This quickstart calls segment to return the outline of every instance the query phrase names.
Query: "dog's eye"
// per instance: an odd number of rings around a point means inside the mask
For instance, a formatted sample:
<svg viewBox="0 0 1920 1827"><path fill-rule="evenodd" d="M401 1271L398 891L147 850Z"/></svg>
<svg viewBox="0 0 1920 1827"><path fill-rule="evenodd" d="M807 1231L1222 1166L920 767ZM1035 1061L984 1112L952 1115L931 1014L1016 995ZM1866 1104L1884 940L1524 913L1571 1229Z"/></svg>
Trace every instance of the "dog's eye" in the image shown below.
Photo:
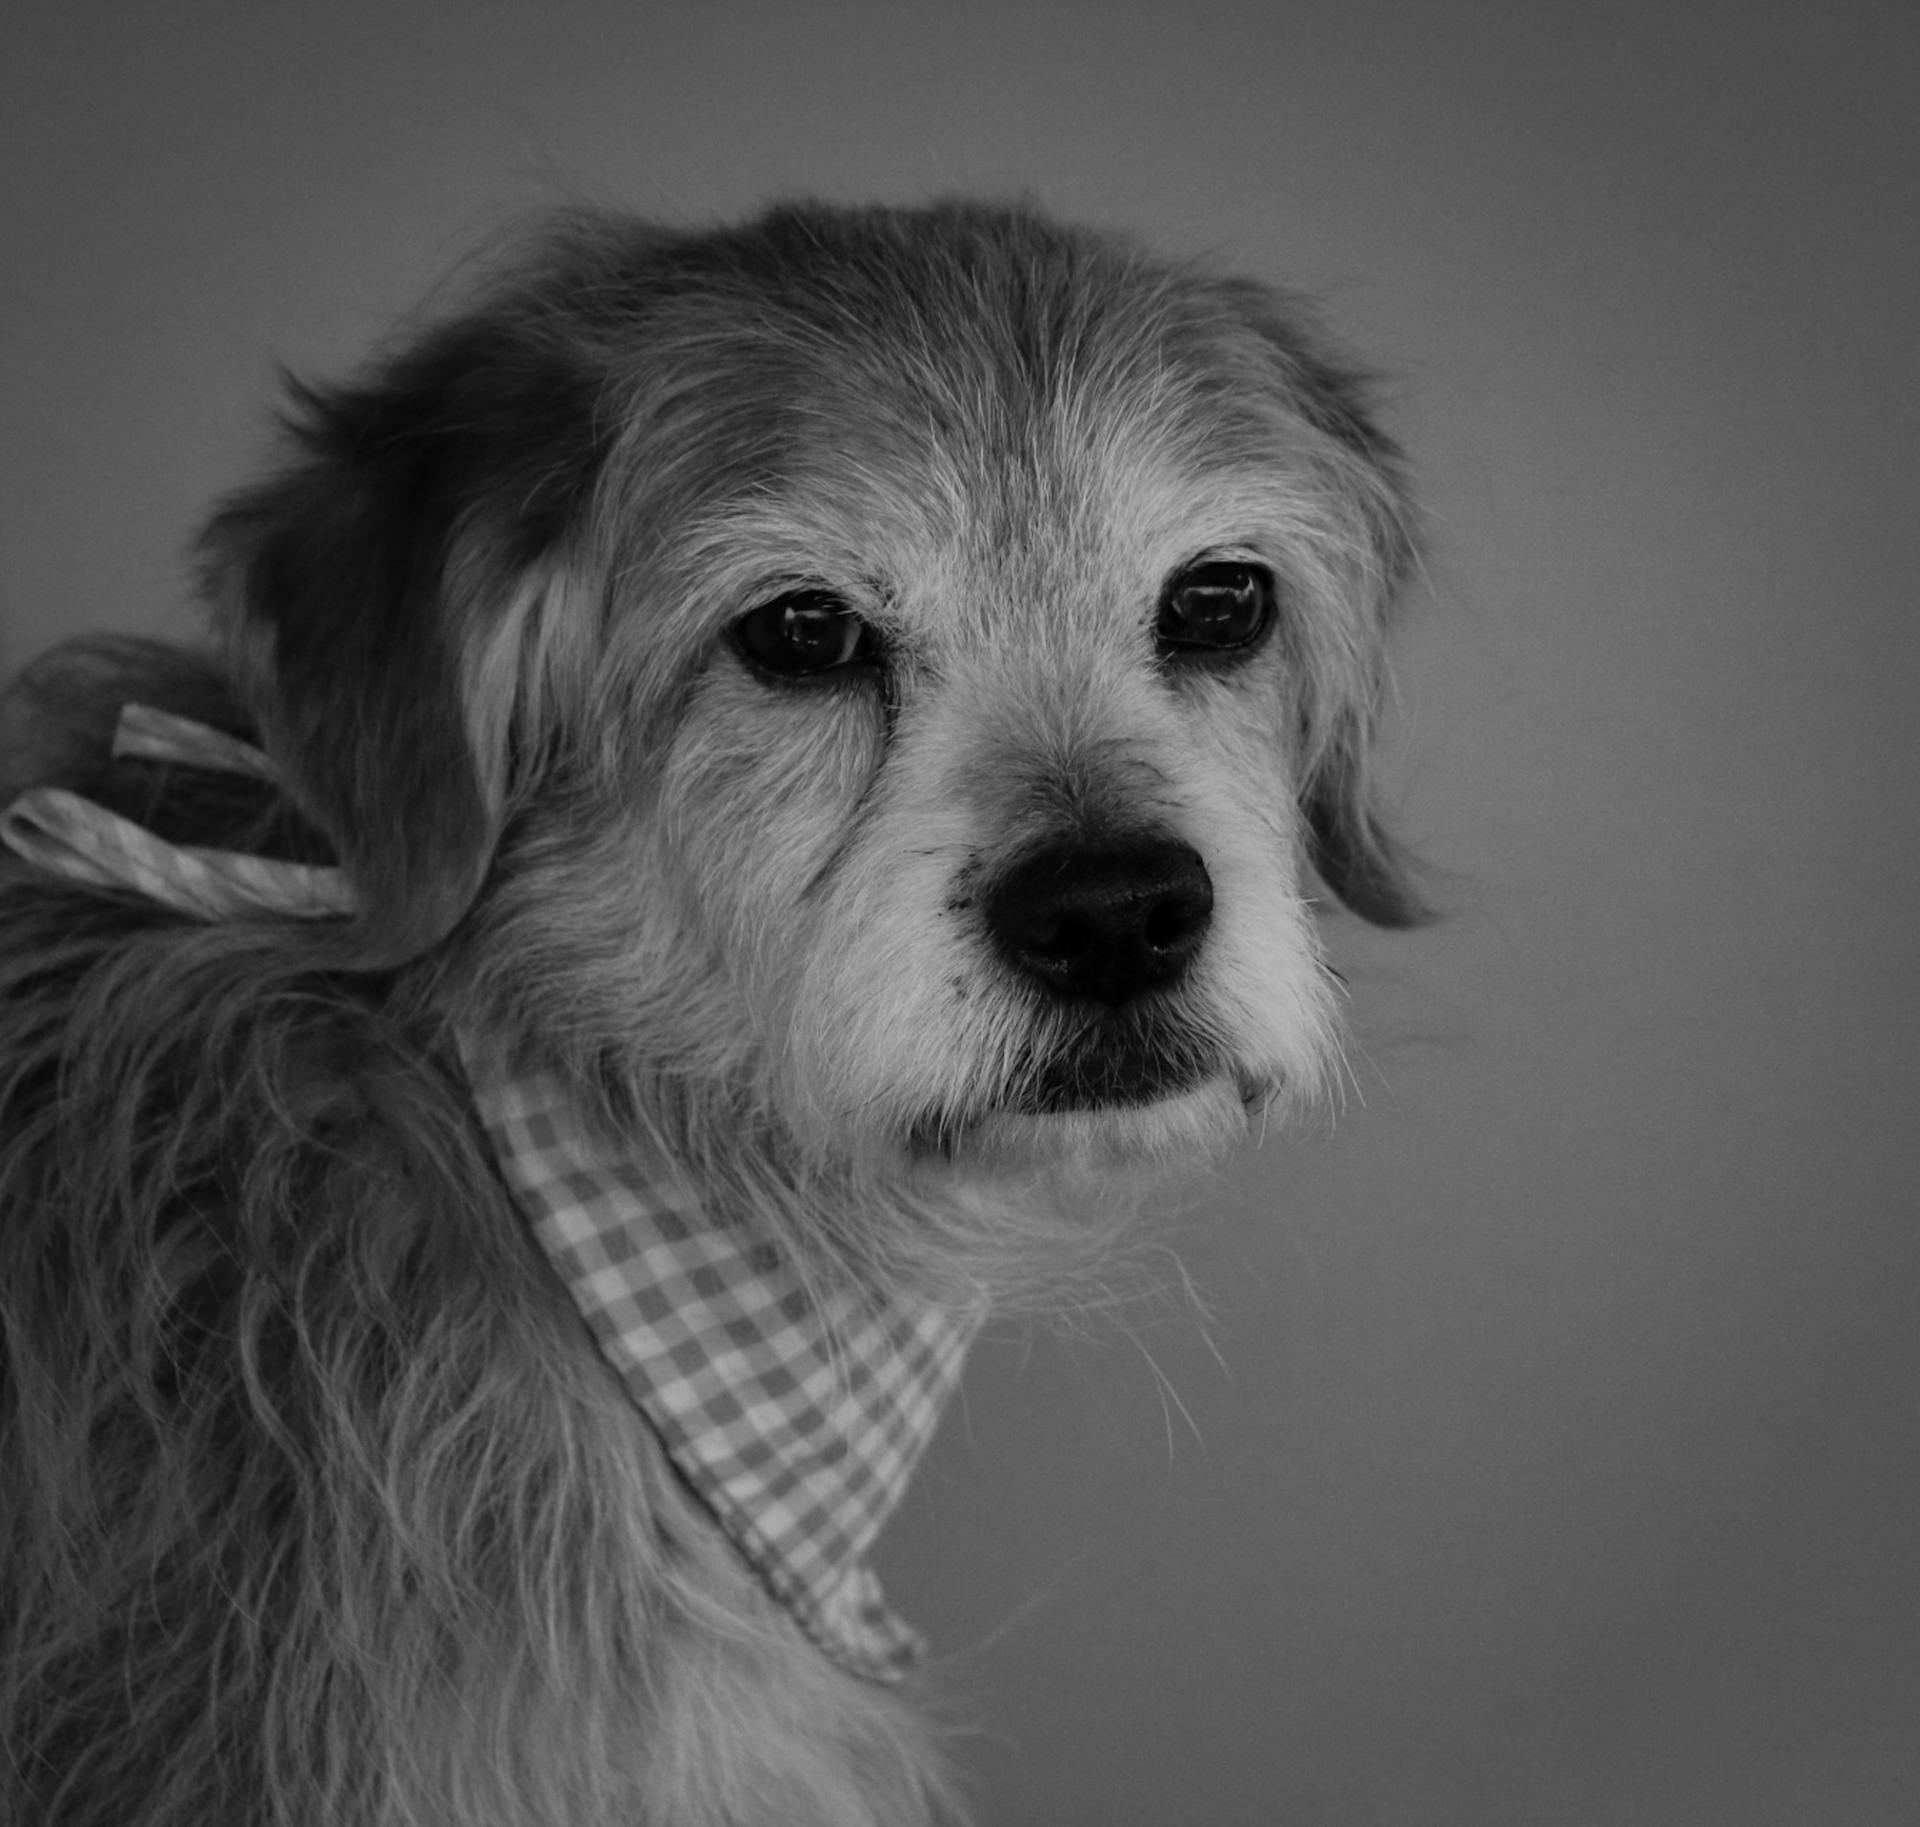
<svg viewBox="0 0 1920 1827"><path fill-rule="evenodd" d="M1173 576L1160 598L1155 637L1164 657L1177 659L1250 648L1266 633L1274 614L1274 580L1264 567L1236 561L1207 561L1189 567Z"/></svg>
<svg viewBox="0 0 1920 1827"><path fill-rule="evenodd" d="M788 592L750 611L735 624L734 639L747 658L764 671L789 678L816 675L878 659L878 646L872 630L845 602L827 590L810 588Z"/></svg>

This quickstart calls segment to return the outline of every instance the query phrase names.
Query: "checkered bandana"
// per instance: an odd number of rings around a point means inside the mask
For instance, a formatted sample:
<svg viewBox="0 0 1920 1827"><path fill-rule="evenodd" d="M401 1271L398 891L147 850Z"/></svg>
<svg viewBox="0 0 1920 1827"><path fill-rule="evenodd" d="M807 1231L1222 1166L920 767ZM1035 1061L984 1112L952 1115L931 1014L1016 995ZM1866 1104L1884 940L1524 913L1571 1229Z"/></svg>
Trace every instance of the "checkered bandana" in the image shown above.
<svg viewBox="0 0 1920 1827"><path fill-rule="evenodd" d="M980 1313L874 1300L845 1283L822 1288L800 1276L771 1240L742 1224L718 1222L665 1158L598 1135L554 1075L513 1069L465 1037L461 1057L503 1176L603 1354L685 1478L772 1593L820 1647L857 1676L897 1680L921 1652L919 1637L889 1610L865 1556L901 1494L953 1390ZM64 789L32 788L0 813L0 841L43 869L90 885L131 888L195 917L214 919L269 912L316 918L351 911L351 890L338 872L174 845ZM218 731L139 706L125 708L113 753L273 777L265 755Z"/></svg>

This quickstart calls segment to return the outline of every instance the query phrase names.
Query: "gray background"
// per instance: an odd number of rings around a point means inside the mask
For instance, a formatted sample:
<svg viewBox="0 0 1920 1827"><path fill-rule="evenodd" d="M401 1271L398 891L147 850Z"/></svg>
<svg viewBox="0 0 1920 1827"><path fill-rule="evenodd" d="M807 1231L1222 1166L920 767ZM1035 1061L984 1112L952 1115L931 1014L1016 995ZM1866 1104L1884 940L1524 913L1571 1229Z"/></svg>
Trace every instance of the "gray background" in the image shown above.
<svg viewBox="0 0 1920 1827"><path fill-rule="evenodd" d="M1911 5L1024 4L14 5L0 23L0 625L8 664L79 628L185 626L182 545L201 506L258 458L274 361L337 370L482 234L568 187L696 222L793 190L854 198L1013 190L1310 288L1390 377L1391 422L1418 458L1435 541L1432 582L1411 607L1394 762L1406 827L1452 876L1450 924L1411 939L1332 929L1355 989L1360 1089L1332 1133L1271 1140L1176 1222L1183 1256L1214 1307L1207 1335L1179 1303L992 1344L885 1552L894 1594L946 1647L980 1724L968 1751L990 1827L1293 1823L1888 1823L1920 1820L1920 1351L1916 1331L1916 515L1920 419L1920 28Z"/></svg>

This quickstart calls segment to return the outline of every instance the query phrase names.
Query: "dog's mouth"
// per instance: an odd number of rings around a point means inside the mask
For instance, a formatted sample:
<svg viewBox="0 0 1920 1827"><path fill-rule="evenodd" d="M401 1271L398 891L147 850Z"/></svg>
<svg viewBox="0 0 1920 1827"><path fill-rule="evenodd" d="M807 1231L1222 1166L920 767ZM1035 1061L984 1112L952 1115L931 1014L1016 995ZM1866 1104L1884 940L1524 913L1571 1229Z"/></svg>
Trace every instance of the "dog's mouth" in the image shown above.
<svg viewBox="0 0 1920 1827"><path fill-rule="evenodd" d="M1020 1072L1004 1107L1021 1114L1043 1115L1138 1106L1185 1093L1219 1070L1213 1050L1191 1041L1169 1045L1130 1039L1114 1043L1083 1044L1056 1050Z"/></svg>
<svg viewBox="0 0 1920 1827"><path fill-rule="evenodd" d="M1099 1017L1035 1045L1014 1070L999 1094L966 1111L928 1111L909 1126L909 1145L914 1154L951 1154L968 1133L984 1123L1108 1114L1123 1122L1129 1112L1169 1103L1231 1075L1218 1045L1165 1019Z"/></svg>

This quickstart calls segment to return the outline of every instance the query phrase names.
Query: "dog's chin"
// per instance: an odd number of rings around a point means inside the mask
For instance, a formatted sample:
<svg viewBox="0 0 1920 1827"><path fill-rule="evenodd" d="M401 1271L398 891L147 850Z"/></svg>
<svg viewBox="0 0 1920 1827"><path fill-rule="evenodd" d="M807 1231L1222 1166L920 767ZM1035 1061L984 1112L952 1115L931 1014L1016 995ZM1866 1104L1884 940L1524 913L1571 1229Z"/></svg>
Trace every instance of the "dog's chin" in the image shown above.
<svg viewBox="0 0 1920 1827"><path fill-rule="evenodd" d="M1024 1103L948 1117L927 1117L913 1126L908 1146L917 1164L932 1171L947 1165L962 1171L1017 1172L1080 1167L1095 1172L1202 1162L1220 1154L1246 1134L1250 1111L1264 1104L1264 1092L1247 1088L1232 1072L1220 1071L1162 1095L1079 1103L1056 1099L1035 1107Z"/></svg>

